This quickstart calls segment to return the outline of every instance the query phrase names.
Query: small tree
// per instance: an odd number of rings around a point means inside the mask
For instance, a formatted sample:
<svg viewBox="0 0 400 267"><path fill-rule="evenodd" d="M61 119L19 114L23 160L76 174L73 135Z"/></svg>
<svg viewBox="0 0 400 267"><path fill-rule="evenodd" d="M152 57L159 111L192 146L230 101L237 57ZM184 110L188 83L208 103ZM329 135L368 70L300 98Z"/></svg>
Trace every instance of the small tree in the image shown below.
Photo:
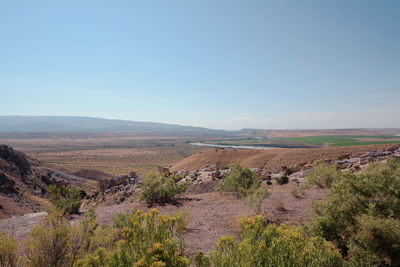
<svg viewBox="0 0 400 267"><path fill-rule="evenodd" d="M164 203L171 203L175 202L177 197L183 194L189 184L189 182L178 184L182 179L180 175L172 174L167 177L162 176L158 176L154 174L150 174L145 180L142 186L142 190L141 199L145 200L151 207L155 203L163 204Z"/></svg>

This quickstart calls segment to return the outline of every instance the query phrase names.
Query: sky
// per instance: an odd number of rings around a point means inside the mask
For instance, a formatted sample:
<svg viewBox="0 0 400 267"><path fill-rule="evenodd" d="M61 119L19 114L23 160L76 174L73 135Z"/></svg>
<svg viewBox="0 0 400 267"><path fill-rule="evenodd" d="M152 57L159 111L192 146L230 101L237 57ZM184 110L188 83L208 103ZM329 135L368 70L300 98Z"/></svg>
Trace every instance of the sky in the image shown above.
<svg viewBox="0 0 400 267"><path fill-rule="evenodd" d="M0 0L0 115L69 115L170 123L224 129L258 128L269 129L363 128L400 127L400 1L340 0L329 1L311 0L242 1L232 0L136 0L50 0Z"/></svg>

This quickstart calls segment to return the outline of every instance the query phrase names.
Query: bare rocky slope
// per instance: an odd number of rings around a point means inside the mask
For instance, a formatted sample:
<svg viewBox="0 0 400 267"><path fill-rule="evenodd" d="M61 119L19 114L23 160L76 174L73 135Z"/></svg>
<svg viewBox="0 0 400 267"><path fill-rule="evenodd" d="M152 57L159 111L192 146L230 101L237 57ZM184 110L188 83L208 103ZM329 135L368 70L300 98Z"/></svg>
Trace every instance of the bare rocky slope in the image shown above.
<svg viewBox="0 0 400 267"><path fill-rule="evenodd" d="M172 166L171 170L192 170L201 169L208 165L214 164L221 169L226 167L237 161L241 161L242 164L252 168L261 168L273 172L278 172L284 166L291 168L295 168L301 165L312 163L313 161L322 159L327 160L333 160L342 156L358 156L369 151L386 150L393 146L393 144L386 144L382 145L357 146L341 147L311 148L287 149L255 150L235 149L215 149L199 152L179 162Z"/></svg>
<svg viewBox="0 0 400 267"><path fill-rule="evenodd" d="M52 184L63 185L73 184L78 186L84 184L86 180L80 177L71 175L55 170L49 168L41 167L38 162L33 159L27 157L24 153L15 150L11 147L6 145L0 145L0 219L18 215L23 215L29 213L41 211L49 205L48 197L49 199L48 186Z"/></svg>

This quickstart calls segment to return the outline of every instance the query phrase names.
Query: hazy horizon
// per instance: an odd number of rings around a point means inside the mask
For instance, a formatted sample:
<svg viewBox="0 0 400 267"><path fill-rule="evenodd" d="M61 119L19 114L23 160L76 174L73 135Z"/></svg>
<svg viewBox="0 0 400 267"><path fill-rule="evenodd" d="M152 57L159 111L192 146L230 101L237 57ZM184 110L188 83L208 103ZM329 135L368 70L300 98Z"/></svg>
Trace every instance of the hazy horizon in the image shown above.
<svg viewBox="0 0 400 267"><path fill-rule="evenodd" d="M6 0L0 2L0 90L3 101L0 110L0 115L71 115L196 126L216 129L235 130L244 128L277 129L396 128L400 128L400 34L400 1L251 1L83 1L16 1Z"/></svg>
<svg viewBox="0 0 400 267"><path fill-rule="evenodd" d="M61 118L66 119L64 118L88 119L113 121L118 122L118 121L123 122L147 123L154 124L164 124L172 126L194 127L198 127L206 129L215 130L232 131L236 131L249 129L266 130L335 130L368 129L400 129L400 127L385 127L379 128L380 127L371 128L366 127L352 128L244 128L232 129L210 128L199 126L187 124L183 125L184 124L171 124L163 122L157 121L138 121L118 119L113 119L101 117L81 116L55 115L57 116L51 115L39 115L35 116L21 115L0 115L0 122L5 117L16 117L40 119L41 118L49 118L54 119ZM24 125L19 122L15 125ZM61 125L66 124L61 121L60 120ZM0 126L0 133L2 128ZM36 120L32 122L37 122ZM29 123L25 124L28 125Z"/></svg>

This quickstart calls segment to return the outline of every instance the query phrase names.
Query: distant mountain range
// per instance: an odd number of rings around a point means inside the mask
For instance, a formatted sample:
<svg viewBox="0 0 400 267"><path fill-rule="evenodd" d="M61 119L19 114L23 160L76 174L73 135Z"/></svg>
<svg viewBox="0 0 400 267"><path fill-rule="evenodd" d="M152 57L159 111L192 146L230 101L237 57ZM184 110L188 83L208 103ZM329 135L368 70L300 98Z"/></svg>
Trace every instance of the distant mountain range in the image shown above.
<svg viewBox="0 0 400 267"><path fill-rule="evenodd" d="M0 132L104 132L185 132L192 131L190 132L212 133L221 132L221 131L199 127L185 126L161 123L132 121L124 120L118 120L98 118L74 116L0 116Z"/></svg>

